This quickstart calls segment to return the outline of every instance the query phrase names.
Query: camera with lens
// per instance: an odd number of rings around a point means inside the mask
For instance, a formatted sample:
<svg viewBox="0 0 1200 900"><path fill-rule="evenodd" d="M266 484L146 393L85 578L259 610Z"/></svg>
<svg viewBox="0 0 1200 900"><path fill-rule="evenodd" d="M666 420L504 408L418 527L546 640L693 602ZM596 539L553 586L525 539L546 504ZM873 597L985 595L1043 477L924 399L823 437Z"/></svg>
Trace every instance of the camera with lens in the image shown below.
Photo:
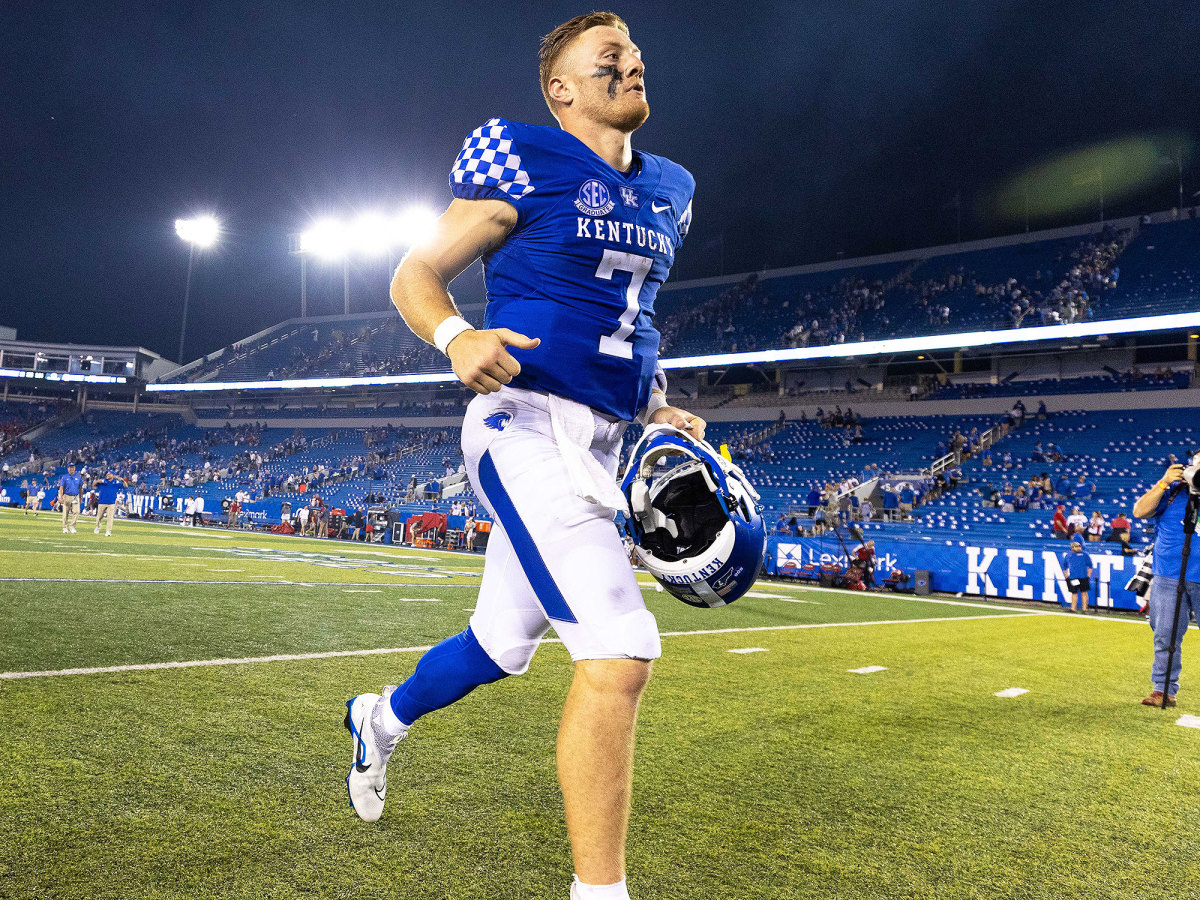
<svg viewBox="0 0 1200 900"><path fill-rule="evenodd" d="M1183 470L1182 475L1182 479L1191 493L1200 495L1200 452L1197 452L1192 458L1190 462Z"/></svg>
<svg viewBox="0 0 1200 900"><path fill-rule="evenodd" d="M1126 590L1131 591L1139 597L1146 597L1153 577L1153 552L1146 554L1134 575L1125 586Z"/></svg>

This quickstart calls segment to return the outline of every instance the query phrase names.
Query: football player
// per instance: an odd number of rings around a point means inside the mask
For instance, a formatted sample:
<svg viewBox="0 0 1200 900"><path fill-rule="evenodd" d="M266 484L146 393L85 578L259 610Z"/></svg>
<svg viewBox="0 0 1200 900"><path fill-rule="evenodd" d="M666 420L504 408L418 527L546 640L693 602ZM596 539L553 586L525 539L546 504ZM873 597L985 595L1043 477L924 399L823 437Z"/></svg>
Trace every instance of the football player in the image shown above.
<svg viewBox="0 0 1200 900"><path fill-rule="evenodd" d="M571 897L626 899L625 844L629 813L635 725L641 695L661 650L656 620L646 608L613 519L626 500L614 482L622 433L628 421L668 424L702 438L705 421L666 403L653 305L690 225L694 179L684 168L662 157L631 149L631 135L649 116L643 62L625 24L616 14L600 12L571 19L543 38L539 64L543 95L560 128L491 119L468 136L449 176L453 199L431 240L409 253L394 276L390 295L410 329L447 355L457 377L478 394L466 412L461 441L472 487L494 517L478 602L467 629L429 650L403 685L350 699L345 720L354 741L354 762L346 779L352 805L362 819L374 822L383 812L388 758L419 717L461 699L475 687L525 672L544 632L553 627L573 659L574 675L558 735L558 770L576 871ZM476 330L459 316L446 285L482 256L488 297L484 329Z"/></svg>

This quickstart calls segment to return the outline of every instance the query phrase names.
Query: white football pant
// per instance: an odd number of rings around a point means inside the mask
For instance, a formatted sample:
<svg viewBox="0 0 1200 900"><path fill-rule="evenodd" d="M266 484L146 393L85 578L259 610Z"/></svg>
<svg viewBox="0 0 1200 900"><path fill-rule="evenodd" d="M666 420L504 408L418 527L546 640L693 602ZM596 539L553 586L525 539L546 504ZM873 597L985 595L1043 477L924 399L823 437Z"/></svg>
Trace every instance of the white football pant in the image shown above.
<svg viewBox="0 0 1200 900"><path fill-rule="evenodd" d="M541 638L552 625L574 660L620 658L655 659L662 654L656 620L647 609L608 505L582 499L554 433L549 396L506 386L496 393L474 397L467 410L461 436L467 471L475 492L495 519L486 550L485 567L477 605L469 623L480 644L497 665L511 675L525 672ZM588 451L612 480L615 476L624 425L577 406L592 417L594 426Z"/></svg>

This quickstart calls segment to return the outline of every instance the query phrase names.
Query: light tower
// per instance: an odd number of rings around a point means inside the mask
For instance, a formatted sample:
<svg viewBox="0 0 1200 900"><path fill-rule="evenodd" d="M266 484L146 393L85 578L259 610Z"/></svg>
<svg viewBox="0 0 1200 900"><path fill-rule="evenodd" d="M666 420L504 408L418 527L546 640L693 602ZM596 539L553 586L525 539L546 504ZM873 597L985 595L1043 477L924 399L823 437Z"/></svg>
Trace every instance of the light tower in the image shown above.
<svg viewBox="0 0 1200 900"><path fill-rule="evenodd" d="M188 265L185 286L184 302L179 345L178 360L181 364L185 362L184 353L187 314L190 295L190 289L196 248L205 249L214 246L220 235L220 223L213 215L202 215L189 219L177 219L174 224L177 235L189 245Z"/></svg>

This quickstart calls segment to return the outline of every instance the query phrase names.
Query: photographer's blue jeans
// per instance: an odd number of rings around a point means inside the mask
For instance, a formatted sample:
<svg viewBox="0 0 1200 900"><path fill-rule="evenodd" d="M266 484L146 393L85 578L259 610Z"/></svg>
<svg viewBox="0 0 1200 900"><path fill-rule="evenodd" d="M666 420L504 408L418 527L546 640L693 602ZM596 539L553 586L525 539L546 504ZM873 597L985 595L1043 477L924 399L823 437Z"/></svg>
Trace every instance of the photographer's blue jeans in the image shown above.
<svg viewBox="0 0 1200 900"><path fill-rule="evenodd" d="M1151 680L1153 690L1163 691L1172 629L1172 614L1175 605L1178 579L1155 576L1150 585L1148 602L1150 623L1154 636L1154 658ZM1190 615L1195 615L1200 622L1200 582L1186 580L1179 610L1179 618L1169 690L1164 692L1169 696L1174 696L1178 690L1178 680L1181 667L1181 649L1183 636L1186 632Z"/></svg>

